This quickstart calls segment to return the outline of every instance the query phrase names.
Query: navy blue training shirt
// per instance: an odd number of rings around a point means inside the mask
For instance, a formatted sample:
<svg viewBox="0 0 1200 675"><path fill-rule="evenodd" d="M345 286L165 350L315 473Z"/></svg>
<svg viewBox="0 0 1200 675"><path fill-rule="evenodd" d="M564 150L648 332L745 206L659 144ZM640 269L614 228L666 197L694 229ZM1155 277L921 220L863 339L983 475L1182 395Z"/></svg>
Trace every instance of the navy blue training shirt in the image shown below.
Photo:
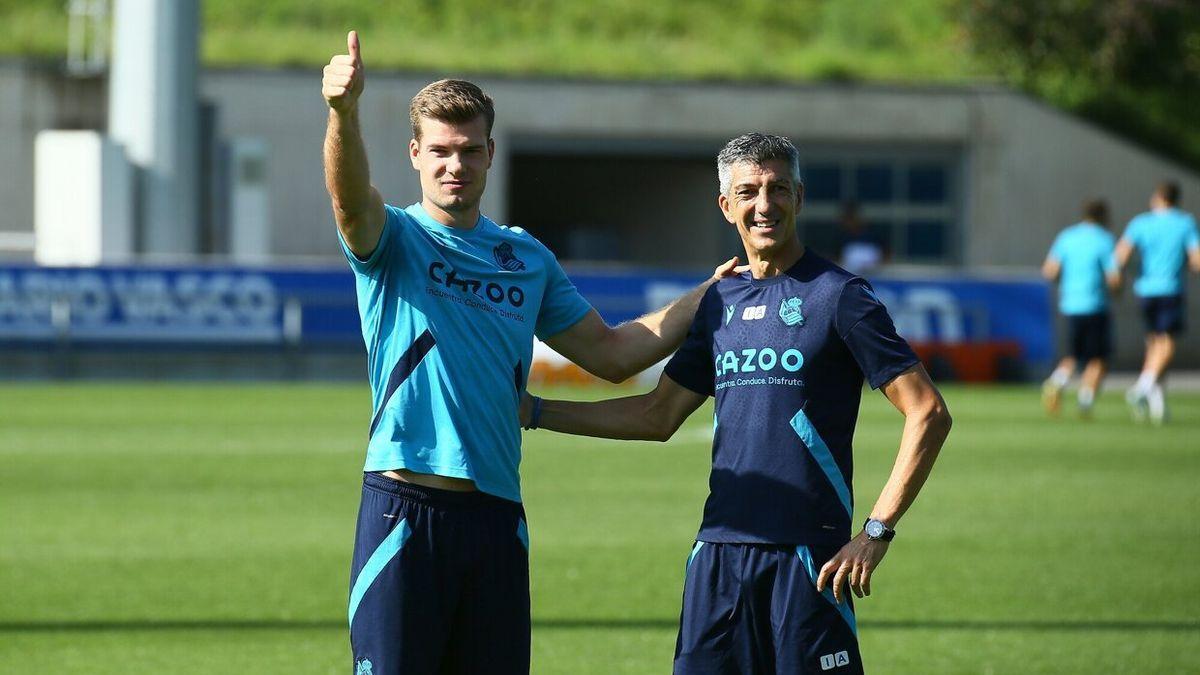
<svg viewBox="0 0 1200 675"><path fill-rule="evenodd" d="M864 377L874 390L919 362L909 345L897 335L891 318L868 283L808 250L788 271L773 278L755 279L747 273L712 284L701 302L685 342L666 366L665 374L681 386L716 399L710 491L698 540L715 543L799 544L849 540L852 520L852 443Z"/></svg>

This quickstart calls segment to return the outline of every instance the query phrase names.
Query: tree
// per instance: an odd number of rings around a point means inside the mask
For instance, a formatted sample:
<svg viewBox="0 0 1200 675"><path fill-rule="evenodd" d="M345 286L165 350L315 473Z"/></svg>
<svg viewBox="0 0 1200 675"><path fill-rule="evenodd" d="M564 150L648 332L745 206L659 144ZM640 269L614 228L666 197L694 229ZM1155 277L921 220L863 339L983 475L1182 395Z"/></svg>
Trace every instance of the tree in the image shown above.
<svg viewBox="0 0 1200 675"><path fill-rule="evenodd" d="M1200 5L1194 0L959 0L964 23L975 50L987 61L999 68L1014 84L1200 168L1200 134L1193 121L1200 108Z"/></svg>

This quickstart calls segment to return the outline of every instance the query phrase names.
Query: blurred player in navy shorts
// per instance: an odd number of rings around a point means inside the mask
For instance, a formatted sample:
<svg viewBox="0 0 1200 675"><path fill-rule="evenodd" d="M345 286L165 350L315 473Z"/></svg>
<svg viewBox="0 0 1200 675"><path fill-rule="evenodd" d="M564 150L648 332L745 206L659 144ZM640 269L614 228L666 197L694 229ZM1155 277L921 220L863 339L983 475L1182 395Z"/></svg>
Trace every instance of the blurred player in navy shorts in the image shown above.
<svg viewBox="0 0 1200 675"><path fill-rule="evenodd" d="M1043 402L1049 413L1055 414L1059 411L1061 394L1077 367L1083 368L1077 396L1078 408L1081 416L1090 417L1095 397L1102 383L1112 349L1112 334L1109 293L1120 287L1120 277L1114 256L1115 238L1108 230L1108 206L1103 200L1090 200L1083 205L1083 220L1064 229L1053 242L1042 268L1043 275L1050 281L1059 283L1059 309L1066 319L1068 336L1066 353L1043 385Z"/></svg>
<svg viewBox="0 0 1200 675"><path fill-rule="evenodd" d="M1134 292L1140 301L1146 330L1146 352L1142 370L1135 384L1127 393L1127 400L1137 421L1148 419L1157 425L1165 422L1167 415L1164 387L1164 376L1174 355L1176 338L1185 328L1184 272L1187 267L1200 274L1200 237L1194 217L1179 208L1180 192L1178 184L1168 181L1157 186L1150 199L1151 210L1132 219L1117 244L1116 255L1118 265L1123 269L1136 251L1140 259L1140 271L1134 283Z"/></svg>

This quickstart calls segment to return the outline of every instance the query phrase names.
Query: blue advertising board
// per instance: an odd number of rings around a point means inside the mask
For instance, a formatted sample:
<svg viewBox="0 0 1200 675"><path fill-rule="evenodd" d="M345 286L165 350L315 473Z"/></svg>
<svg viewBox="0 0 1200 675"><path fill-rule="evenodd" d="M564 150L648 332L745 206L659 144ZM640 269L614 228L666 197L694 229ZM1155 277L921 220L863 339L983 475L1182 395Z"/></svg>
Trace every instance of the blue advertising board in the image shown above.
<svg viewBox="0 0 1200 675"><path fill-rule="evenodd" d="M53 268L30 266L0 266L0 345L63 341L85 344L205 345L279 347L293 343L313 348L361 346L353 277L345 267L298 268L225 266ZM955 275L873 279L874 287L895 318L899 332L911 341L929 343L1012 342L1020 345L1023 361L1041 364L1053 359L1052 304L1046 283L1031 278L989 279ZM568 269L573 282L611 324L625 321L668 302L697 284L704 275L623 269Z"/></svg>
<svg viewBox="0 0 1200 675"><path fill-rule="evenodd" d="M1040 365L1048 363L1054 358L1052 299L1048 285L1038 277L975 277L959 273L935 276L873 278L871 282L881 300L889 309L902 336L914 343L958 343L1007 342L1019 345L1023 361ZM703 277L630 272L620 273L571 270L570 276L580 290L610 323L628 320L648 310L660 307L694 286Z"/></svg>
<svg viewBox="0 0 1200 675"><path fill-rule="evenodd" d="M361 341L352 275L348 270L335 268L305 269L232 267L127 267L55 268L29 267L0 267L0 343L63 340L84 343L206 344L229 345L280 345L297 339L312 344Z"/></svg>

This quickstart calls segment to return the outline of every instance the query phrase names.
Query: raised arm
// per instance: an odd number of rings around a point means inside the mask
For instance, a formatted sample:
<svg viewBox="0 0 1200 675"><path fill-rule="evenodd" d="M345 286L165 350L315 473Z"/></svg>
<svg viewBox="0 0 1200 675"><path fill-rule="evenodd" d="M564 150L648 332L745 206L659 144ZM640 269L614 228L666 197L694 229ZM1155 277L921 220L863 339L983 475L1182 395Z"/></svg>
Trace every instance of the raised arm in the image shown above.
<svg viewBox="0 0 1200 675"><path fill-rule="evenodd" d="M367 259L378 245L385 221L384 203L379 192L370 182L368 162L359 124L358 101L366 84L357 33L352 30L347 37L348 54L335 55L323 71L322 94L330 107L323 150L326 187L331 197L334 217L343 238L352 252L361 259Z"/></svg>
<svg viewBox="0 0 1200 675"><path fill-rule="evenodd" d="M869 516L893 528L911 505L927 479L951 426L952 422L944 401L921 365L915 365L882 387L883 393L906 419L897 456L891 474ZM860 533L821 568L817 584L819 591L832 579L833 591L838 602L842 602L844 582L848 582L851 590L859 597L870 595L870 577L889 548L887 541L869 539L864 532Z"/></svg>
<svg viewBox="0 0 1200 675"><path fill-rule="evenodd" d="M554 400L541 400L536 427L571 434L615 439L667 441L679 427L708 397L679 385L664 373L653 391L642 395L591 402L581 402ZM521 426L529 426L535 407L533 396L525 395L521 407Z"/></svg>
<svg viewBox="0 0 1200 675"><path fill-rule="evenodd" d="M709 286L721 278L738 273L742 268L736 267L739 259L735 257L718 267L711 278L680 298L660 309L615 327L609 327L594 309L572 326L547 340L549 346L590 373L612 382L621 382L669 356L682 342L699 304Z"/></svg>

